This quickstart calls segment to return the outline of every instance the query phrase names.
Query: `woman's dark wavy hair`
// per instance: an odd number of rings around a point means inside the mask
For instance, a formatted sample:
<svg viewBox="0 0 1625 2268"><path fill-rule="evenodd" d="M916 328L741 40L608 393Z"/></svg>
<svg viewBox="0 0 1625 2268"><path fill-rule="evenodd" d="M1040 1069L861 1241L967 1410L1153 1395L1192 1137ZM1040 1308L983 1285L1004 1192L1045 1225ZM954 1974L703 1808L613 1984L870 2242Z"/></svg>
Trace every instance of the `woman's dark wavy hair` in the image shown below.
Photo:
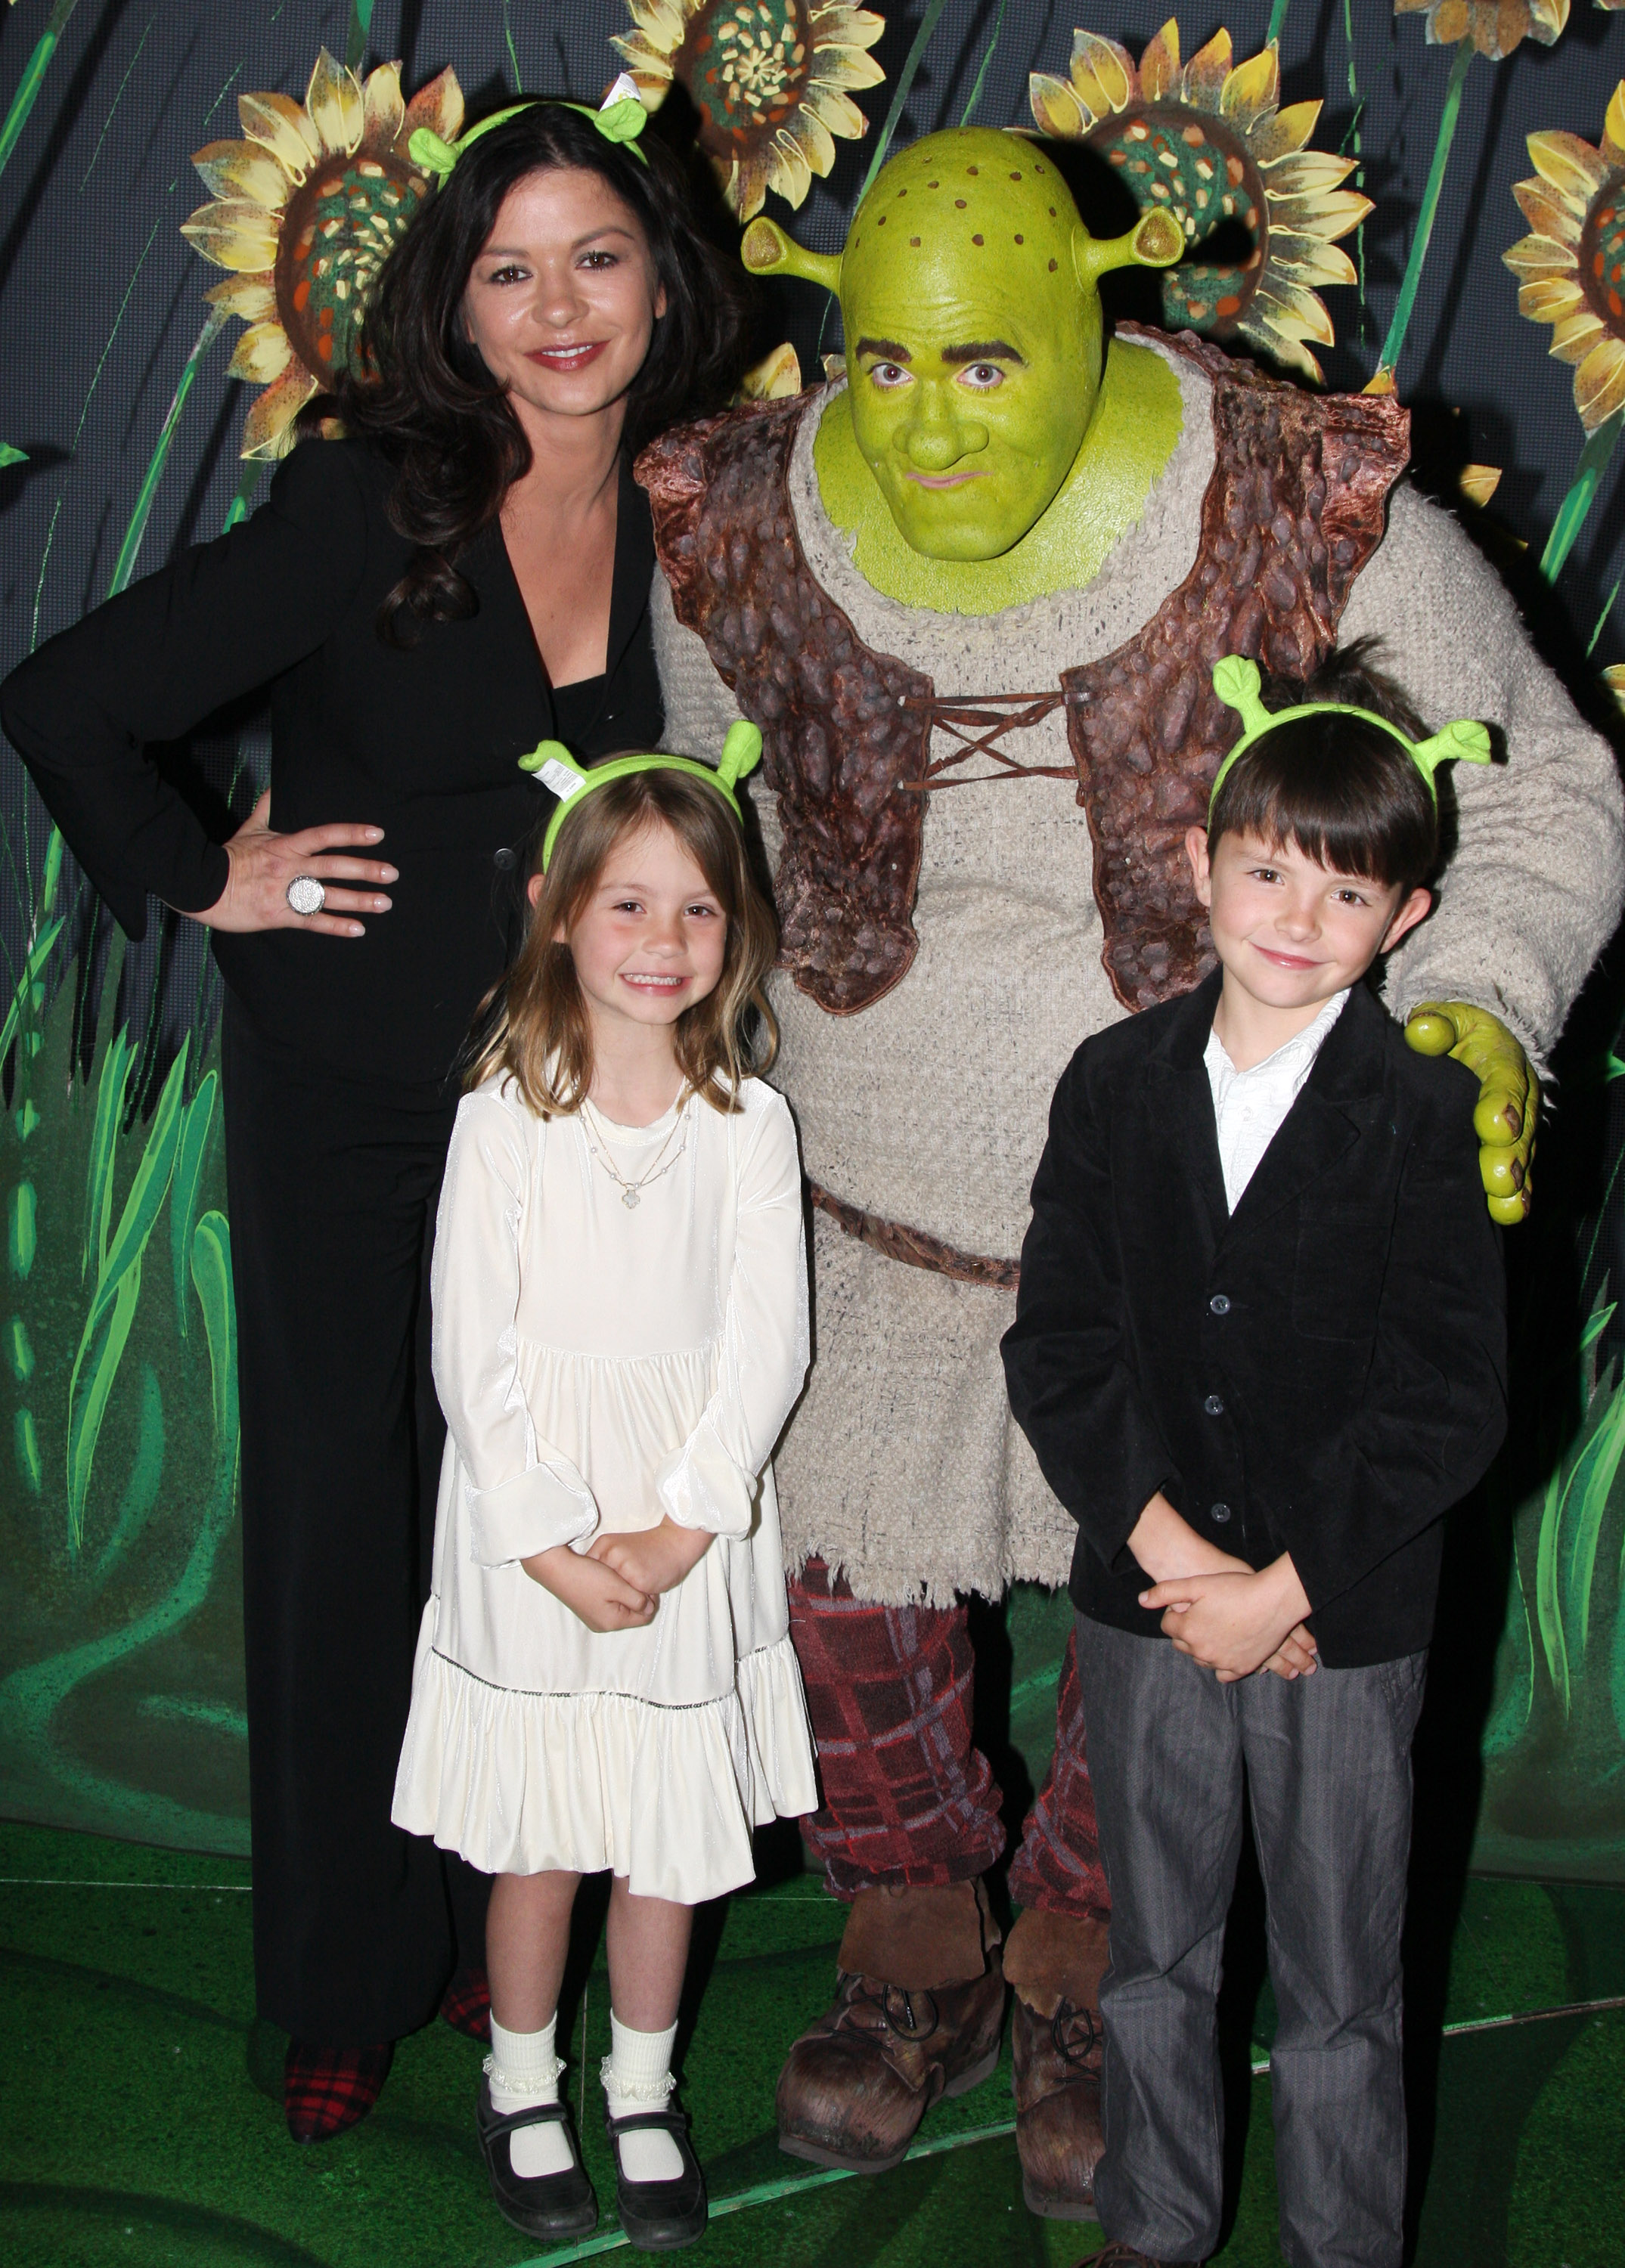
<svg viewBox="0 0 1625 2268"><path fill-rule="evenodd" d="M667 298L645 362L628 394L625 444L633 452L671 424L722 406L740 375L747 333L743 271L703 236L683 166L651 131L638 144L645 161L601 135L587 117L561 102L540 100L479 138L432 195L385 263L367 309L362 364L308 407L307 424L336 413L349 434L370 442L396 469L389 516L399 533L419 547L415 560L380 608L379 633L390 644L410 644L427 623L469 615L477 603L456 562L469 542L498 516L506 490L530 468L531 449L499 384L466 336L460 314L469 274L508 191L531 173L560 166L597 173L638 219Z"/></svg>

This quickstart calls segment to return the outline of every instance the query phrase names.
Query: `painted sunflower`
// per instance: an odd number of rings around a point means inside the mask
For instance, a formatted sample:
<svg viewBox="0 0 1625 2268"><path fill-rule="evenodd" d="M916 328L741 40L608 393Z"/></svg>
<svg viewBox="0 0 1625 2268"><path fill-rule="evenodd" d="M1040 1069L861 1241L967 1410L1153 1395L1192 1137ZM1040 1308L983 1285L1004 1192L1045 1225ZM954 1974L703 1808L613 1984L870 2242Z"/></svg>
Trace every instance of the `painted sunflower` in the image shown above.
<svg viewBox="0 0 1625 2268"><path fill-rule="evenodd" d="M795 208L803 202L814 175L827 176L835 158L834 136L861 138L868 124L847 91L882 84L884 74L867 52L885 31L883 18L841 0L626 0L636 29L612 39L651 111L660 106L675 80L682 83L696 107L699 144L718 174L729 205L742 222L760 211L770 188Z"/></svg>
<svg viewBox="0 0 1625 2268"><path fill-rule="evenodd" d="M210 302L247 322L229 364L230 374L266 387L249 410L242 438L243 458L276 458L291 447L297 413L354 354L366 291L388 254L429 192L432 180L406 157L410 135L420 126L452 140L461 128L464 100L453 71L444 70L406 105L395 63L379 66L362 82L323 48L318 55L303 105L278 92L244 92L238 101L246 141L215 142L195 154L193 163L216 200L194 212L181 230L211 262L235 272L204 295Z"/></svg>
<svg viewBox="0 0 1625 2268"><path fill-rule="evenodd" d="M1160 205L1179 221L1188 243L1198 246L1222 222L1238 222L1251 235L1253 249L1241 265L1188 261L1162 273L1163 320L1222 339L1236 335L1318 380L1322 372L1304 341L1333 343L1333 321L1313 285L1356 283L1353 264L1334 245L1373 209L1370 200L1341 187L1357 161L1305 148L1323 107L1318 99L1282 108L1276 46L1235 67L1230 34L1222 29L1182 68L1177 23L1171 18L1147 46L1137 66L1119 43L1089 31L1075 31L1068 80L1035 72L1029 82L1031 114L1045 134L1083 142L1106 158L1141 208Z"/></svg>
<svg viewBox="0 0 1625 2268"><path fill-rule="evenodd" d="M1394 0L1395 16L1426 11L1426 38L1429 43L1454 46L1469 38L1477 52L1493 61L1508 57L1527 37L1551 46L1567 26L1570 0Z"/></svg>
<svg viewBox="0 0 1625 2268"><path fill-rule="evenodd" d="M1625 405L1625 80L1621 81L1608 104L1600 145L1597 149L1570 133L1555 131L1530 135L1526 143L1537 177L1517 184L1512 191L1533 232L1503 254L1503 261L1520 279L1518 308L1529 320L1554 326L1550 354L1575 365L1574 403L1586 433L1592 433Z"/></svg>

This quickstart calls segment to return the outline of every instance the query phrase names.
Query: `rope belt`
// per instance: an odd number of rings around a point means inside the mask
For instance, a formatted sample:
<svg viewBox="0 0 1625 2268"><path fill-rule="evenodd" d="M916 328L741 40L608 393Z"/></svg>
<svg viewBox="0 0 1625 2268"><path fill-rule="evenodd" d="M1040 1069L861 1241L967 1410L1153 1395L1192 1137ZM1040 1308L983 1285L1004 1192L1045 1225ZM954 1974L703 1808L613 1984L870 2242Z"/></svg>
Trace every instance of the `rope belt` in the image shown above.
<svg viewBox="0 0 1625 2268"><path fill-rule="evenodd" d="M816 1183L809 1183L812 1204L830 1216L843 1232L897 1262L924 1269L961 1282L1008 1290L1018 1288L1020 1270L1018 1260L966 1254L920 1229L887 1220L832 1195Z"/></svg>

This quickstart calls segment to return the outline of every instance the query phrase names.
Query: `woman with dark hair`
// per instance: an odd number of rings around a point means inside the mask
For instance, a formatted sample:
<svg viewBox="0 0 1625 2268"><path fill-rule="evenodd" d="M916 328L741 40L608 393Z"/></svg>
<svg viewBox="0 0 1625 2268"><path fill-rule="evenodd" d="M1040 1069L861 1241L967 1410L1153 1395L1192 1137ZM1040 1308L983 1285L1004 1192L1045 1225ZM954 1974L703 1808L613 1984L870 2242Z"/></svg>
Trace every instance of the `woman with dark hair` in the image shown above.
<svg viewBox="0 0 1625 2268"><path fill-rule="evenodd" d="M144 933L148 893L210 927L225 984L225 1119L240 1352L246 1643L258 2007L290 2035L284 2104L295 2139L321 2140L366 2114L387 2074L392 2043L434 2014L483 2031L484 1878L389 1823L390 1800L428 1572L443 1425L431 1386L427 1275L435 1208L458 1093L451 1073L473 1013L518 942L524 840L551 806L515 765L545 737L585 760L658 742L662 719L646 610L655 561L647 501L631 478L630 453L669 422L719 405L737 373L742 281L698 233L680 166L660 148L612 139L592 111L537 99L434 151L443 181L386 264L366 319L364 364L313 409L341 416L348 438L299 446L248 522L140 583L31 656L0 688L0 717L84 871L133 939ZM217 843L143 744L175 740L233 697L270 688L272 784L228 843Z"/></svg>

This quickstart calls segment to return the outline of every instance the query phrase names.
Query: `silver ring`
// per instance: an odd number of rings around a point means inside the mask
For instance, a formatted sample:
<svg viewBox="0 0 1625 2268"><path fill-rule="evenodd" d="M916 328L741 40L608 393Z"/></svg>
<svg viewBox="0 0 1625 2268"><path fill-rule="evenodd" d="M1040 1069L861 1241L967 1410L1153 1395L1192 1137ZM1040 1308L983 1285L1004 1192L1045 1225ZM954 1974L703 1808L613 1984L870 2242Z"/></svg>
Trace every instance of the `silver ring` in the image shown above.
<svg viewBox="0 0 1625 2268"><path fill-rule="evenodd" d="M313 916L321 910L325 903L325 889L321 880L312 875L301 874L293 878L287 886L285 892L286 902L294 912L302 917Z"/></svg>

